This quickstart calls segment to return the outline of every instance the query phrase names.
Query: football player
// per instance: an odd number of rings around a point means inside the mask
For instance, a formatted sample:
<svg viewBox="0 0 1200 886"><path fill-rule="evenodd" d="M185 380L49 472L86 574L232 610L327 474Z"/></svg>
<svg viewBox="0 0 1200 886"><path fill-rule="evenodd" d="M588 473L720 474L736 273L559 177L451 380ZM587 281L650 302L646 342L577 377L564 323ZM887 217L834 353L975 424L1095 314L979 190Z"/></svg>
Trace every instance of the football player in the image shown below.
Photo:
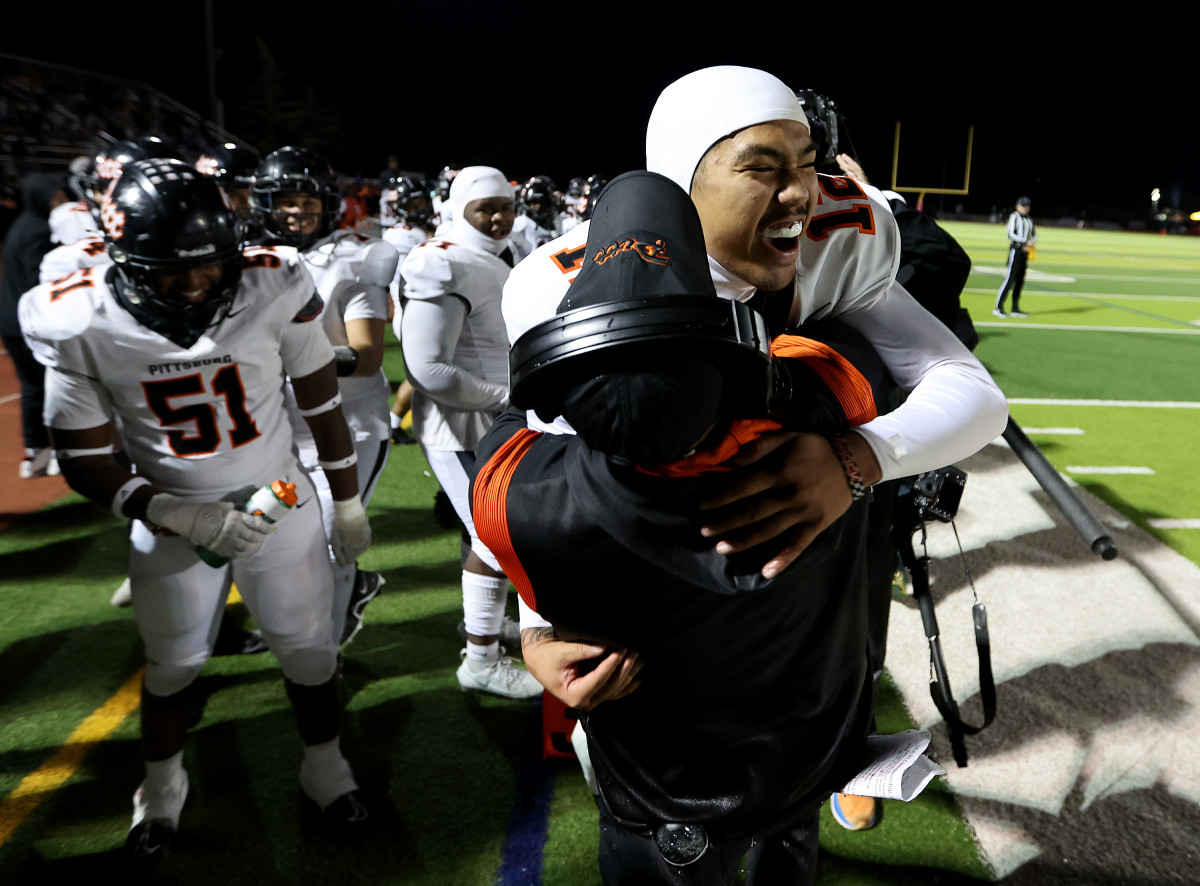
<svg viewBox="0 0 1200 886"><path fill-rule="evenodd" d="M518 260L530 254L533 250L558 236L557 226L559 207L555 194L555 184L548 176L534 176L525 182L519 193L519 213L515 221L512 234L514 248L518 255Z"/></svg>
<svg viewBox="0 0 1200 886"><path fill-rule="evenodd" d="M447 165L438 173L437 184L432 196L432 203L437 229L442 232L448 231L453 220L452 210L447 205L450 188L454 179L459 173L462 167L457 165Z"/></svg>
<svg viewBox="0 0 1200 886"><path fill-rule="evenodd" d="M239 218L251 225L255 220L250 194L250 189L259 158L250 148L228 141L204 149L197 159L195 165L197 170L214 178L222 189ZM253 230L248 232L247 239L257 241L261 235L261 231Z"/></svg>
<svg viewBox="0 0 1200 886"><path fill-rule="evenodd" d="M406 175L393 180L393 188L389 191L391 211L397 223L383 232L383 238L396 248L399 260L396 273L390 289L393 302L393 329L398 341L401 334L403 282L399 266L411 251L429 238L435 228L433 210L426 195L419 184ZM403 428L404 417L410 413L413 391L411 383L406 378L398 387L389 415L393 443L411 444L416 442Z"/></svg>
<svg viewBox="0 0 1200 886"><path fill-rule="evenodd" d="M902 406L847 433L838 452L822 436L784 431L764 435L738 456L738 471L725 476L710 495L697 542L707 538L719 555L734 555L769 542L775 552L761 566L768 580L781 574L848 508L847 485L857 499L869 485L950 464L979 449L1002 431L1008 414L1003 394L971 353L894 282L899 256L898 229L886 203L876 190L847 179L816 174L816 150L802 106L788 87L766 71L724 65L691 73L663 90L650 117L646 138L648 169L666 176L690 193L702 223L712 276L718 295L750 304L764 314L772 336L810 321L835 316L869 340L909 398ZM504 310L511 340L553 315L584 260L588 225L581 225L533 254L514 271L505 289ZM589 653L570 644L540 641L523 646L528 666L570 705L588 704L588 693L604 691L585 680L566 680ZM572 430L562 418L547 423L530 413L529 425L560 433ZM522 617L522 627L537 628L536 619Z"/></svg>
<svg viewBox="0 0 1200 886"><path fill-rule="evenodd" d="M170 157L173 151L160 138L144 137L132 140L118 141L101 148L86 173L80 175L77 181L83 195L83 201L92 219L90 230L70 240L59 240L62 244L45 255L39 268L39 283L46 283L60 279L78 270L109 262L101 232L100 209L105 196L114 187L126 165L139 160ZM64 229L63 236L70 236ZM83 229L77 221L76 227Z"/></svg>
<svg viewBox="0 0 1200 886"><path fill-rule="evenodd" d="M324 307L320 321L335 351L342 410L354 438L359 495L363 506L368 503L389 453L388 396L391 390L382 366L388 307L388 287L395 273L397 252L391 244L337 226L340 197L336 174L327 164L306 148L287 146L268 155L256 168L251 196L259 222L275 252L291 260L297 256L311 274ZM360 629L365 605L377 595L384 579L378 573L359 571L354 563L334 562L334 626L338 642L347 643ZM318 490L326 528L332 532L337 505L320 462L317 442L305 423L302 408L289 396L289 415L302 462Z"/></svg>
<svg viewBox="0 0 1200 886"><path fill-rule="evenodd" d="M474 463L474 449L508 399L508 345L500 309L501 292L513 263L508 241L515 216L510 185L498 169L476 165L462 170L451 185L447 204L454 218L448 239L432 239L413 249L400 268L405 283L401 342L407 374L415 389L412 408L415 434L430 465L470 536L470 547L462 572L466 641L457 675L461 687L516 698L540 697L542 686L525 670L501 654L499 639L503 628L507 580L491 552L479 540L470 517L468 468Z"/></svg>
<svg viewBox="0 0 1200 886"><path fill-rule="evenodd" d="M178 160L149 160L129 165L100 208L112 267L88 269L28 292L21 302L22 327L48 369L46 414L65 478L74 490L133 520L130 562L134 612L147 654L140 713L147 775L135 794L133 824L125 845L134 856L154 862L169 851L190 785L182 760L187 730L196 707L195 683L214 640L229 570L280 665L304 746L300 786L334 827L357 827L368 819L353 775L339 748L341 704L330 605L332 584L324 528L314 506L315 490L293 453L281 382L286 372L314 436L337 503L333 543L340 562L352 562L370 543L370 528L358 495L353 444L340 410L334 352L316 319L322 307L308 272L294 256L262 248L243 255L238 222L214 182ZM238 509L256 489L274 481L294 484L300 503L277 524ZM113 459L114 423L119 420L136 475ZM199 549L230 562L214 568Z"/></svg>
<svg viewBox="0 0 1200 886"><path fill-rule="evenodd" d="M83 198L83 182L90 174L94 161L86 156L81 156L70 162L68 179L68 202L57 205L50 212L49 221L52 242L59 245L68 244L98 232L98 227L87 203Z"/></svg>

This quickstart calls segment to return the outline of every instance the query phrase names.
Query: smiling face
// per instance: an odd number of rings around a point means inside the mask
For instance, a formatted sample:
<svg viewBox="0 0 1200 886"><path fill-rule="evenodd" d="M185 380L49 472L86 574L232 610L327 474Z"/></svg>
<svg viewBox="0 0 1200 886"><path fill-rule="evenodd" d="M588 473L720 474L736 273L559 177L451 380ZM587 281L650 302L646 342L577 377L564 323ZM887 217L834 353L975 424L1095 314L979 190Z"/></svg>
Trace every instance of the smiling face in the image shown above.
<svg viewBox="0 0 1200 886"><path fill-rule="evenodd" d="M159 295L185 305L201 304L207 297L209 292L220 284L223 274L223 266L218 263L212 264L164 269L153 272L151 276L152 284Z"/></svg>
<svg viewBox="0 0 1200 886"><path fill-rule="evenodd" d="M311 193L299 191L285 191L279 193L273 200L273 213L281 229L288 234L304 237L310 236L317 230L324 207L321 197Z"/></svg>
<svg viewBox="0 0 1200 886"><path fill-rule="evenodd" d="M691 196L700 216L708 253L727 269L758 288L775 290L786 286L794 277L801 236L817 202L816 147L805 126L797 121L781 120L747 127L716 143L702 158L691 183Z"/></svg>
<svg viewBox="0 0 1200 886"><path fill-rule="evenodd" d="M510 197L492 197L472 201L466 204L463 213L465 219L472 227L495 240L502 240L510 236L515 220L514 202Z"/></svg>

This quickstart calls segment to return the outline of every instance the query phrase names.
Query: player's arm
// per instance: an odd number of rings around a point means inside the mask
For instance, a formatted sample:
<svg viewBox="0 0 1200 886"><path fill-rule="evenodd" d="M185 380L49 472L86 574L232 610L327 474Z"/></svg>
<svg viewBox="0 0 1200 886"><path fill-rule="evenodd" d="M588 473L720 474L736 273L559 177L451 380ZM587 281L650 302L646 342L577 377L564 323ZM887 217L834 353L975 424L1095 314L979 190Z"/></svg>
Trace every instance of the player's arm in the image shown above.
<svg viewBox="0 0 1200 886"><path fill-rule="evenodd" d="M113 427L108 423L90 428L82 429L48 428L62 475L72 490L91 500L111 506L115 514L132 519L147 519L146 508L148 502L158 491L147 480L137 484L117 501L118 492L136 479L134 473L114 460Z"/></svg>
<svg viewBox="0 0 1200 886"><path fill-rule="evenodd" d="M891 413L876 418L842 436L838 450L824 437L786 432L765 435L740 451L733 464L746 470L733 472L706 506L710 509L701 534L717 540L719 553L734 553L775 538L780 550L763 568L764 577L772 577L796 559L818 534L844 513L851 503L854 482L866 486L948 465L972 454L1003 432L1008 413L1006 400L985 369L957 338L895 283L880 298L858 310L843 312L837 318L860 333L870 342L899 386L909 393L907 401Z"/></svg>
<svg viewBox="0 0 1200 886"><path fill-rule="evenodd" d="M356 290L347 305L343 317L349 346L335 347L338 375L345 377L369 377L378 372L382 364L388 301L388 287L398 271L398 252L392 244L381 240L370 243L367 247L355 281Z"/></svg>
<svg viewBox="0 0 1200 886"><path fill-rule="evenodd" d="M49 430L63 476L73 490L90 499L109 506L118 517L137 519L188 539L192 544L207 548L220 556L232 559L252 553L260 547L274 527L265 519L236 510L229 501L195 502L158 490L145 478L136 475L116 461L113 455L113 429L110 423L83 429L69 429L51 426Z"/></svg>
<svg viewBox="0 0 1200 886"><path fill-rule="evenodd" d="M344 377L370 377L377 373L382 365L384 350L384 333L387 321L379 319L353 319L344 321L349 347L335 347L338 375Z"/></svg>
<svg viewBox="0 0 1200 886"><path fill-rule="evenodd" d="M522 628L522 655L529 671L552 694L568 706L584 712L590 711L603 702L619 699L635 691L641 683L637 678L643 664L637 653L627 650L609 650L603 645L567 640L560 637L552 624L539 627Z"/></svg>
<svg viewBox="0 0 1200 886"><path fill-rule="evenodd" d="M508 390L506 385L491 383L466 371L452 362L457 343L467 315L467 302L455 295L443 295L422 299L410 299L404 307L401 342L407 374L414 387L439 403L455 409L472 410L503 409L507 404Z"/></svg>
<svg viewBox="0 0 1200 886"><path fill-rule="evenodd" d="M292 378L292 385L298 408L313 436L319 463L326 475L333 500L334 516L330 543L336 559L344 565L354 562L370 545L371 533L366 514L359 495L357 472L357 458L351 434L342 412L335 362L331 361L315 371L304 376Z"/></svg>

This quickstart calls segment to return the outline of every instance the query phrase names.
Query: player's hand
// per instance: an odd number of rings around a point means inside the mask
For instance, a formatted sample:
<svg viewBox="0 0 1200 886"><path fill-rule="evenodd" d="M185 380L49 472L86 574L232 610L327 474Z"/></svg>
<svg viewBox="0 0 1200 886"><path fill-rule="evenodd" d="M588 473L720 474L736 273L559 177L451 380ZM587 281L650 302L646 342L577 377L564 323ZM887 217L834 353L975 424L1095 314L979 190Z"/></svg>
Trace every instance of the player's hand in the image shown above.
<svg viewBox="0 0 1200 886"><path fill-rule="evenodd" d="M720 478L718 490L701 505L707 512L700 534L717 540L716 551L722 554L737 553L774 538L779 548L761 569L763 576L771 579L794 561L814 539L848 509L853 499L841 464L827 439L819 435L782 431L765 434L741 449L730 463L739 468Z"/></svg>
<svg viewBox="0 0 1200 886"><path fill-rule="evenodd" d="M559 639L553 627L526 629L522 631L522 655L528 670L553 695L570 707L586 712L604 702L624 697L639 687L637 676L643 665L637 653L627 650L608 650L606 646L583 642L571 642Z"/></svg>
<svg viewBox="0 0 1200 886"><path fill-rule="evenodd" d="M354 498L333 502L333 523L330 542L336 561L343 566L353 564L367 549L372 541L371 531L365 510L360 499L356 495Z"/></svg>
<svg viewBox="0 0 1200 886"><path fill-rule="evenodd" d="M206 548L221 557L231 559L248 555L257 550L274 529L274 525L262 517L236 510L231 503L224 501L201 503L188 502L173 495L161 493L152 497L147 504L147 517L151 522L187 539L195 545Z"/></svg>
<svg viewBox="0 0 1200 886"><path fill-rule="evenodd" d="M835 157L838 166L847 175L855 180L864 184L870 184L861 165L847 154L841 153Z"/></svg>

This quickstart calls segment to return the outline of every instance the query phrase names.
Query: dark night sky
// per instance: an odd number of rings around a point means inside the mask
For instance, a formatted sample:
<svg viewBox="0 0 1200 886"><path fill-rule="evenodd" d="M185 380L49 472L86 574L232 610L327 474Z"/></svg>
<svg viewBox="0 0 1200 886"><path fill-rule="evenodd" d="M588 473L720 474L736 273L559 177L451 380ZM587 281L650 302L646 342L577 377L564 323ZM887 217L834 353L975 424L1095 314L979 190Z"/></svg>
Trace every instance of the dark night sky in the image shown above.
<svg viewBox="0 0 1200 886"><path fill-rule="evenodd" d="M269 46L298 99L310 85L320 104L336 108L337 138L328 154L338 171L374 177L394 152L405 167L435 172L448 162L497 165L512 179L545 172L560 180L596 172L611 176L643 164L644 125L658 91L682 73L712 64L743 64L769 69L794 87L810 87L839 101L860 160L876 183L888 183L895 122L903 123L901 184L957 186L961 181L967 125L975 127L969 210L980 212L1028 193L1039 208L1069 214L1086 207L1093 216L1108 207L1142 215L1156 185L1189 211L1200 208L1200 124L1183 92L1191 81L1183 55L1153 23L1121 22L1111 40L1084 40L1078 32L1055 33L1051 13L1022 17L1002 31L921 21L930 13L905 9L905 17L856 26L804 6L730 4L716 13L665 11L657 6L593 5L587 16L529 3L430 5L367 2L347 3L216 2L217 83L229 130L239 134L239 114L257 61L256 36ZM202 5L193 4L187 17L162 5L132 2L98 28L106 36L85 46L72 45L76 27L0 36L2 52L143 80L199 112L207 109ZM997 7L986 19L1007 19ZM131 39L152 30L160 37Z"/></svg>

